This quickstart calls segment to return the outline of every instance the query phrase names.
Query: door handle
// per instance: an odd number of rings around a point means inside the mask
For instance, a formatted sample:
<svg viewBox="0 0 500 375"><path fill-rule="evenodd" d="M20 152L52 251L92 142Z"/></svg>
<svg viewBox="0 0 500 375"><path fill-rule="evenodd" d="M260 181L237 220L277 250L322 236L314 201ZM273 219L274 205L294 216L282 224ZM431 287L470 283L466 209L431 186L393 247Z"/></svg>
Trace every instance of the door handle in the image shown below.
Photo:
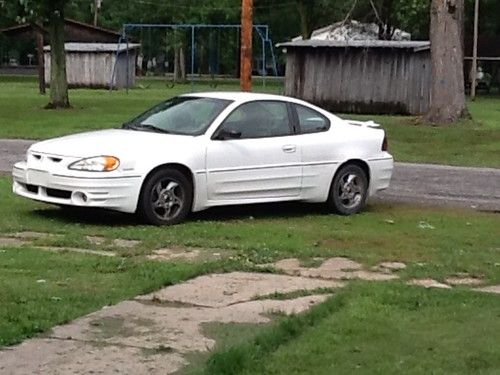
<svg viewBox="0 0 500 375"><path fill-rule="evenodd" d="M296 145L284 145L282 148L282 150L286 153L292 153L296 152Z"/></svg>

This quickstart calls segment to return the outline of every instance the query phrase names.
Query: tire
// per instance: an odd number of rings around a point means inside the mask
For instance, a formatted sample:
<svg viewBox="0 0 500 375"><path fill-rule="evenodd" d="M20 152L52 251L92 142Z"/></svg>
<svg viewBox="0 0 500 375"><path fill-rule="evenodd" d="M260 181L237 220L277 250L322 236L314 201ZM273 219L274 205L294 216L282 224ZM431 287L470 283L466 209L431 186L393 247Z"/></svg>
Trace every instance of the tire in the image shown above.
<svg viewBox="0 0 500 375"><path fill-rule="evenodd" d="M182 222L190 212L193 199L193 186L183 173L175 169L169 168L165 168L157 171L147 178L142 187L138 204L137 213L143 221L149 224L156 225L173 225Z"/></svg>
<svg viewBox="0 0 500 375"><path fill-rule="evenodd" d="M329 194L328 205L332 210L341 215L351 215L359 213L365 206L368 193L368 179L364 170L356 164L347 164L338 171L333 179Z"/></svg>

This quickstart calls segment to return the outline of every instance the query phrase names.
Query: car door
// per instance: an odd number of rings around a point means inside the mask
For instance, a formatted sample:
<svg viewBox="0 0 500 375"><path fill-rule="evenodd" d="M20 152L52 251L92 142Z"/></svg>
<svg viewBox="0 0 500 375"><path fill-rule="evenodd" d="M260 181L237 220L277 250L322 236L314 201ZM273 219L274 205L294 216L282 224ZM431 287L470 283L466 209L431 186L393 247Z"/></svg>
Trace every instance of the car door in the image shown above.
<svg viewBox="0 0 500 375"><path fill-rule="evenodd" d="M303 168L303 176L302 183L301 198L310 201L320 201L327 196L334 173L341 160L340 153L342 148L338 146L341 139L335 136L329 131L331 126L330 120L325 116L314 109L300 104L292 104L291 106L293 115L300 135L297 136L297 143L301 150L301 160Z"/></svg>
<svg viewBox="0 0 500 375"><path fill-rule="evenodd" d="M302 174L300 149L297 145L290 119L290 111L286 102L278 101L253 101L241 105L228 116L214 134L207 148L207 169L208 195L209 201L233 203L248 201L254 202L292 199L300 195Z"/></svg>

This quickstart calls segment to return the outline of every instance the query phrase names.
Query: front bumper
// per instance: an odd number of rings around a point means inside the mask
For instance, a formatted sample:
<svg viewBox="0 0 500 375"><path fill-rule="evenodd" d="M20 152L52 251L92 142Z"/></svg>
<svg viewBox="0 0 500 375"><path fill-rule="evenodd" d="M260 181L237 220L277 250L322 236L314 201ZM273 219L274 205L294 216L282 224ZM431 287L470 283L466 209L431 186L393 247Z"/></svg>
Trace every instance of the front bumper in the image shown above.
<svg viewBox="0 0 500 375"><path fill-rule="evenodd" d="M54 174L49 171L43 170L29 169L24 161L13 166L13 192L18 195L35 200L53 204L83 207L105 208L128 213L132 213L136 211L142 180L141 176L103 177L92 177L88 178L81 176L62 175Z"/></svg>

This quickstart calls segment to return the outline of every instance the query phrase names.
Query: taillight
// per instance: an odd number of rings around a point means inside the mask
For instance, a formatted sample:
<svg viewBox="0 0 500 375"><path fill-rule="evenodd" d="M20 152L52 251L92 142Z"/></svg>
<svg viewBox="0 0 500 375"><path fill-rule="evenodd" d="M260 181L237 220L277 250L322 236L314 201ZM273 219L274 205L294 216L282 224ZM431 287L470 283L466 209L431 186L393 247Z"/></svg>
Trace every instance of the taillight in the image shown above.
<svg viewBox="0 0 500 375"><path fill-rule="evenodd" d="M382 151L388 151L388 140L386 135L385 135L383 140L382 147Z"/></svg>

